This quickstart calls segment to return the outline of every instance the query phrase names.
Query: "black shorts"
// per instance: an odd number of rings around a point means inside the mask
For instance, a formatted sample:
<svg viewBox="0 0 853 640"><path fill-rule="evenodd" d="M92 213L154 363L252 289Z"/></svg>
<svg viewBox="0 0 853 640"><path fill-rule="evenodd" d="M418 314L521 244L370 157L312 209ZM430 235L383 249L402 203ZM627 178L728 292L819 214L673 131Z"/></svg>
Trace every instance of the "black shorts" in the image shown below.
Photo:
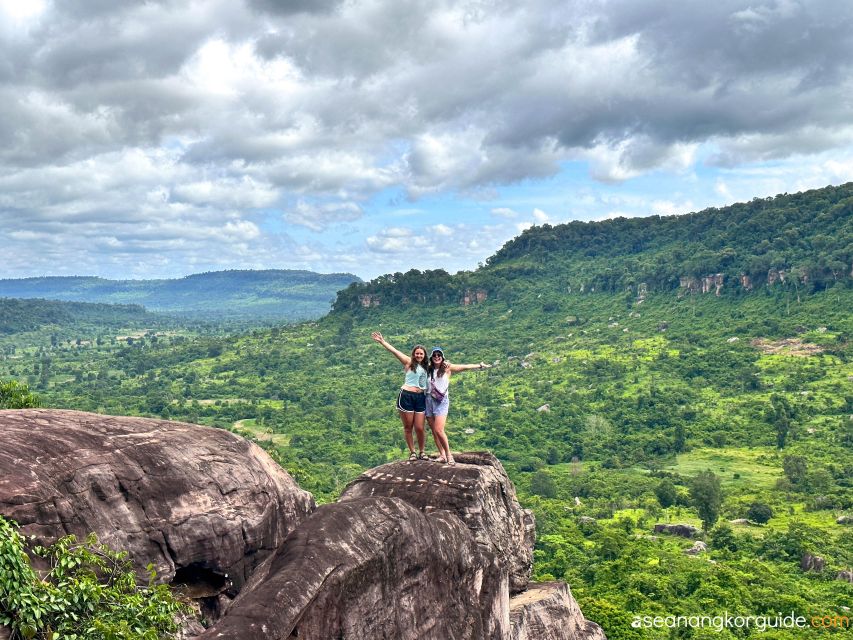
<svg viewBox="0 0 853 640"><path fill-rule="evenodd" d="M397 401L397 407L398 411L409 413L424 413L426 408L425 401L425 394L401 389Z"/></svg>

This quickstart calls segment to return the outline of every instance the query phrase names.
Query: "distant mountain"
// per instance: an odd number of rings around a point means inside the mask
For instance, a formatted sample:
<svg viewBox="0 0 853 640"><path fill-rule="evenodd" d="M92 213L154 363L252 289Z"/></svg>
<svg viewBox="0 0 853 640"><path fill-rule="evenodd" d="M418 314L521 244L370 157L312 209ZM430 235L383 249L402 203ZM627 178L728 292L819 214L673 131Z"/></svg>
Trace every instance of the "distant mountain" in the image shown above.
<svg viewBox="0 0 853 640"><path fill-rule="evenodd" d="M149 311L198 319L221 320L257 319L294 321L317 318L327 313L337 291L361 279L351 274L325 274L296 270L230 270L197 274L178 279L150 280L111 280L88 276L46 277L0 280L0 297L29 298L97 303L142 305Z"/></svg>
<svg viewBox="0 0 853 640"><path fill-rule="evenodd" d="M342 310L391 305L457 303L466 304L487 298L511 301L528 297L583 292L619 292L672 291L680 288L692 291L748 291L779 284L796 288L797 292L821 290L850 279L853 262L853 182L794 194L787 194L676 216L653 216L532 227L504 245L478 270L451 275L442 270L388 274L366 283L353 283L338 296L333 308Z"/></svg>

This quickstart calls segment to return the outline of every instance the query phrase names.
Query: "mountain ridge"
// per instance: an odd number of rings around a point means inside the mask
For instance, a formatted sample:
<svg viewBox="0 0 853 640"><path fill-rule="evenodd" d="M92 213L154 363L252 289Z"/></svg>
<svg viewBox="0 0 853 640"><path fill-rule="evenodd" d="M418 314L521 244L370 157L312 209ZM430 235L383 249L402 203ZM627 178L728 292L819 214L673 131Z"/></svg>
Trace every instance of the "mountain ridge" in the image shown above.
<svg viewBox="0 0 853 640"><path fill-rule="evenodd" d="M280 318L291 321L317 318L325 313L338 290L359 279L356 275L345 273L321 274L303 270L227 270L192 274L176 279L114 280L93 276L50 276L0 280L0 297L27 299L37 298L73 302L140 305L151 311L195 318L213 319L258 316L266 318Z"/></svg>
<svg viewBox="0 0 853 640"><path fill-rule="evenodd" d="M753 289L764 284L790 284L818 291L853 276L853 182L794 194L786 194L675 216L656 216L534 226L508 242L476 270L452 275L443 270L412 271L384 275L365 283L354 283L339 294L332 308L337 311L388 304L478 302L488 297L513 300L526 292L520 281L536 281L537 293L559 294L597 291L618 292L630 289L637 295L642 291L702 290L719 292L723 288Z"/></svg>

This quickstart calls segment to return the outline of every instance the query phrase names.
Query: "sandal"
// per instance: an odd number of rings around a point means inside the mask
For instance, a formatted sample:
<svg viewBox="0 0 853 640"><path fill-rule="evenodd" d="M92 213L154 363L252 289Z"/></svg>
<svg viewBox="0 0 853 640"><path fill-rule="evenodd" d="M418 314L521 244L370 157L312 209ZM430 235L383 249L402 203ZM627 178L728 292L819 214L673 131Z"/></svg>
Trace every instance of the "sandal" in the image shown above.
<svg viewBox="0 0 853 640"><path fill-rule="evenodd" d="M425 454L426 453L422 451L418 453L417 458L419 460L429 460L429 457Z"/></svg>
<svg viewBox="0 0 853 640"><path fill-rule="evenodd" d="M454 465L456 464L455 460L452 456L448 459L447 464L450 465Z"/></svg>
<svg viewBox="0 0 853 640"><path fill-rule="evenodd" d="M413 451L412 451L409 456L408 459L410 461L414 461L418 460L418 454Z"/></svg>
<svg viewBox="0 0 853 640"><path fill-rule="evenodd" d="M443 464L447 462L443 455L440 455L435 461Z"/></svg>

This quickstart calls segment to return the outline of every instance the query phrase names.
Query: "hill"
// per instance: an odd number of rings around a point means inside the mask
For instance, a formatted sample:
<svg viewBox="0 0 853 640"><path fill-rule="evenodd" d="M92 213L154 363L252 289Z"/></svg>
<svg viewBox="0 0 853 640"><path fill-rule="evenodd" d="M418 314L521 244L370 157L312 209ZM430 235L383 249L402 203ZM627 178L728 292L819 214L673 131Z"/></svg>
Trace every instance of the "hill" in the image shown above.
<svg viewBox="0 0 853 640"><path fill-rule="evenodd" d="M336 292L359 279L351 274L319 274L307 271L283 270L231 270L190 275L179 279L151 280L110 280L94 277L48 277L0 280L0 296L15 298L30 298L99 303L143 305L147 310L204 320L223 320L258 319L296 321L319 317L327 312Z"/></svg>
<svg viewBox="0 0 853 640"><path fill-rule="evenodd" d="M480 270L451 275L442 270L388 274L367 283L352 283L335 301L334 308L340 311L384 304L460 303L490 297L512 302L531 292L562 295L588 292L635 293L651 291L702 290L747 292L780 282L799 293L824 289L853 276L853 182L791 195L787 194L679 216L657 216L532 227L504 245Z"/></svg>
<svg viewBox="0 0 853 640"><path fill-rule="evenodd" d="M8 336L21 333L38 331L47 327L63 327L85 325L104 327L118 327L136 323L141 324L164 320L159 317L149 313L140 305L116 305L35 300L4 298L0 298L0 336Z"/></svg>

